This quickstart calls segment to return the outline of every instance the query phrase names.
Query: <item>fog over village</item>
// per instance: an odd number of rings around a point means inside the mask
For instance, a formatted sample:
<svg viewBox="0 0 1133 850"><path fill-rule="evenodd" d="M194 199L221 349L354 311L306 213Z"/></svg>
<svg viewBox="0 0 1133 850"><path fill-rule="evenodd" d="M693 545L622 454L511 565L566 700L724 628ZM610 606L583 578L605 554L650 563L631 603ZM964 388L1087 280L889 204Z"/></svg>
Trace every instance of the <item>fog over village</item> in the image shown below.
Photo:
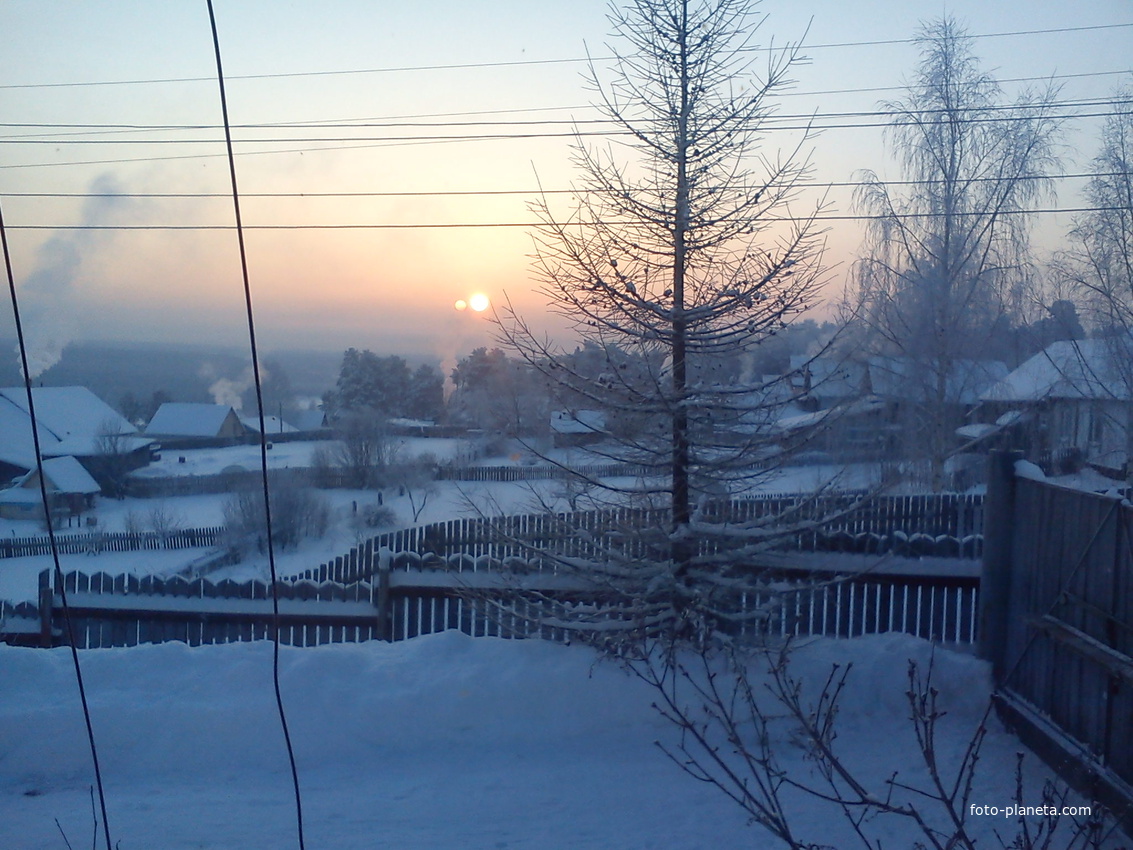
<svg viewBox="0 0 1133 850"><path fill-rule="evenodd" d="M256 0L83 5L17 0L0 6L0 229L6 281L0 314L0 846L7 848L619 848L976 848L1117 850L1133 843L1133 19L1121 0L1074 10L1056 2L915 4L693 0L372 4L351 0L281 7Z"/></svg>

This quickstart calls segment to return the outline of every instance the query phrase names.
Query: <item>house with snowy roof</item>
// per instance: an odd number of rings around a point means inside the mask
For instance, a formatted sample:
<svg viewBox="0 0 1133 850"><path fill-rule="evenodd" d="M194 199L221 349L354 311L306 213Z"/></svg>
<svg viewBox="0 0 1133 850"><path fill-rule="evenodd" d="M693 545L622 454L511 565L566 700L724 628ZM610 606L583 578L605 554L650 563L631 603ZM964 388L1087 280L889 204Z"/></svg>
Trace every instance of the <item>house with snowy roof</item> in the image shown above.
<svg viewBox="0 0 1133 850"><path fill-rule="evenodd" d="M230 405L198 403L168 402L161 405L155 413L146 429L146 436L160 440L165 446L212 446L230 444L240 441L248 435L248 430Z"/></svg>
<svg viewBox="0 0 1133 850"><path fill-rule="evenodd" d="M1056 341L983 392L977 420L961 430L960 437L989 446L994 443L1023 450L1028 458L1052 472L1065 471L1084 463L1119 475L1127 464L1129 443L1133 435L1133 342L1126 337Z"/></svg>
<svg viewBox="0 0 1133 850"><path fill-rule="evenodd" d="M792 359L791 385L797 395L775 424L784 448L824 453L839 461L861 461L893 457L926 418L952 423L951 428L965 421L965 416L980 403L982 392L1009 373L1002 361L955 359L938 366L905 356L873 355L847 357L831 354L812 359Z"/></svg>
<svg viewBox="0 0 1133 850"><path fill-rule="evenodd" d="M72 456L63 456L45 459L41 465L45 488L41 489L39 467L34 468L13 481L9 487L0 491L0 517L8 519L44 519L43 489L46 490L48 505L53 515L78 516L94 507L96 497L101 491L100 486L81 463Z"/></svg>
<svg viewBox="0 0 1133 850"><path fill-rule="evenodd" d="M298 433L299 429L275 415L264 415L264 428L268 437ZM260 433L260 423L258 415L240 417L241 422L248 434L256 434Z"/></svg>
<svg viewBox="0 0 1133 850"><path fill-rule="evenodd" d="M554 447L580 446L600 441L607 436L605 413L600 410L560 410L552 411L550 419L550 428Z"/></svg>
<svg viewBox="0 0 1133 850"><path fill-rule="evenodd" d="M32 394L41 458L75 457L96 480L101 480L110 469L136 468L147 464L150 459L152 440L142 436L132 424L85 387L33 387ZM23 475L37 466L31 414L25 387L0 388L0 482Z"/></svg>
<svg viewBox="0 0 1133 850"><path fill-rule="evenodd" d="M298 430L302 432L315 432L329 428L329 423L325 411L321 409L315 408L316 409L303 410L296 413L293 418L293 421Z"/></svg>

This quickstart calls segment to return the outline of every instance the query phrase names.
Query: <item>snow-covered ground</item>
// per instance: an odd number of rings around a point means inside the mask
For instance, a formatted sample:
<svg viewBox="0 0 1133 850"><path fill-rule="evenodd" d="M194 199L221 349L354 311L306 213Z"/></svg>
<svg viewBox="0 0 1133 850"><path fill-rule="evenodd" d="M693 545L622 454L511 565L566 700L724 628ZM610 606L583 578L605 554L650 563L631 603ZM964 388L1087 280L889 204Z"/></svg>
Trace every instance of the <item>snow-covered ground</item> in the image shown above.
<svg viewBox="0 0 1133 850"><path fill-rule="evenodd" d="M392 511L393 520L375 528L360 524L358 517L379 503L377 491L333 490L320 491L331 507L331 525L325 537L305 540L295 549L276 552L277 572L282 575L294 574L319 565L347 552L361 541L382 532L414 525L410 498L390 488L383 492L382 505ZM533 482L437 482L417 521L422 524L485 513L536 511L539 500L553 501L559 485L553 481ZM159 511L178 528L212 527L223 523L224 494L153 499L100 500L96 509L99 530L123 531L132 521L147 529L152 512ZM207 552L203 549L182 549L165 551L105 552L95 555L65 555L60 557L63 570L170 576ZM50 556L0 559L0 599L16 602L35 600L39 572L52 566ZM241 564L214 574L213 578L242 581L265 578L269 573L266 556L252 556ZM0 520L0 535L14 537L34 536L43 532L41 522ZM63 526L58 533L76 533ZM419 504L422 493L415 494Z"/></svg>
<svg viewBox="0 0 1133 850"><path fill-rule="evenodd" d="M650 708L653 692L586 648L465 636L453 631L395 644L374 643L282 651L282 692L297 753L308 847L333 848L608 850L685 850L779 846L719 792L689 778L659 752L654 742L674 743L677 734ZM292 790L271 685L271 645L262 642L193 648L172 644L80 652L103 770L112 838L126 849L297 847ZM90 758L68 651L0 647L0 843L8 850L55 850L88 846L92 836ZM914 736L907 720L905 669L909 658L925 663L932 648L913 638L891 635L845 641L815 640L796 648L794 670L812 685L824 679L832 664L855 664L835 746L875 785L897 771L901 781L919 782ZM939 754L950 766L982 714L988 695L988 669L976 659L937 650L936 668L946 715L939 731ZM1016 741L993 721L972 803L1000 806L1012 803ZM851 846L852 836L833 807L795 796L789 806L802 838L824 845ZM796 778L812 770L794 728L778 723L775 740L787 768ZM880 818L869 825L888 848L913 846L908 825ZM1004 817L976 816L969 823L983 845L999 846L993 834L1013 828ZM1033 757L1027 764L1026 802L1037 806L1043 771Z"/></svg>
<svg viewBox="0 0 1133 850"><path fill-rule="evenodd" d="M393 513L386 524L367 528L358 519L379 503L376 491L321 490L331 509L331 526L324 538L303 541L297 549L275 553L278 575L292 575L317 566L345 553L366 538L382 532L415 525L410 496L389 487L381 493L381 504ZM424 524L468 516L539 512L545 506L568 511L565 486L559 481L507 482L440 482L434 484L415 524ZM160 515L166 527L187 528L211 527L223 524L224 494L146 499L99 499L92 515L99 530L110 532L153 527L155 515ZM63 570L169 576L206 554L204 549L173 550L62 556ZM236 446L221 448L164 452L161 460L136 473L159 477L182 475L212 475L234 466L250 470L260 468L259 446ZM876 468L866 465L846 466L810 466L777 470L762 478L752 489L765 492L807 492L832 482L845 489L868 487L876 477ZM0 599L16 603L36 599L39 573L53 564L49 556L0 560ZM404 457L431 454L439 460L453 460L467 449L466 440L404 437L399 439ZM268 454L271 468L307 468L320 442L277 443ZM270 574L266 557L251 556L243 563L212 576L240 581L265 578ZM42 522L0 519L0 537L24 537L43 534ZM526 455L513 446L504 456L481 460L502 465L522 464ZM570 449L557 451L558 462L585 462L587 455ZM642 486L640 480L614 478L610 483L627 490ZM56 530L62 534L78 532L64 525ZM420 490L412 494L418 505L425 494Z"/></svg>
<svg viewBox="0 0 1133 850"><path fill-rule="evenodd" d="M238 469L255 471L261 468L261 450L259 444L203 449L162 449L160 459L133 473L138 478L154 478L218 474L224 471ZM468 442L462 439L441 438L392 437L398 456L407 459L431 453L439 462L454 462L469 452ZM320 448L327 449L330 444L326 441L274 442L267 453L269 469L298 468L310 468L313 454Z"/></svg>

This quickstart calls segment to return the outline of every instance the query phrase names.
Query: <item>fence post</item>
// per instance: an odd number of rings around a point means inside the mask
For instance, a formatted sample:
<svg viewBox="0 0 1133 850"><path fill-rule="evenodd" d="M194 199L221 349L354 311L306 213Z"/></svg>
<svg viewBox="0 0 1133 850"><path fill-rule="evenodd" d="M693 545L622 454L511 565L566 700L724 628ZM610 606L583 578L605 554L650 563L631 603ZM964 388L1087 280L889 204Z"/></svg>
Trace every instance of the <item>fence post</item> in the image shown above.
<svg viewBox="0 0 1133 850"><path fill-rule="evenodd" d="M40 640L42 648L50 648L53 644L53 594L50 578L52 573L48 570L44 570L39 573L39 591L38 595L40 623Z"/></svg>
<svg viewBox="0 0 1133 850"><path fill-rule="evenodd" d="M998 687L1006 671L1007 638L1009 630L1008 616L1012 581L1012 556L1015 522L1016 483L1015 463L1023 458L1020 451L991 451L989 458L988 483L984 509L984 538L980 590L978 647L980 657L992 663L994 684Z"/></svg>
<svg viewBox="0 0 1133 850"><path fill-rule="evenodd" d="M392 641L391 626L390 570L391 564L391 552L389 548L383 546L378 553L377 591L374 603L377 610L377 623L376 627L378 640Z"/></svg>

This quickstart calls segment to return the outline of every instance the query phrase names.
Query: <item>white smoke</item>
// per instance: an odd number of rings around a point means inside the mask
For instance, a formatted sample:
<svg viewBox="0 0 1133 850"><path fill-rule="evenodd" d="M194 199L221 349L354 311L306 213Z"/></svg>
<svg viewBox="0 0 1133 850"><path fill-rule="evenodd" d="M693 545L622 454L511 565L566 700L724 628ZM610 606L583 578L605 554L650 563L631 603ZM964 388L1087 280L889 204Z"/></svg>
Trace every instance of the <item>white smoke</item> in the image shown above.
<svg viewBox="0 0 1133 850"><path fill-rule="evenodd" d="M250 365L235 379L224 377L219 378L211 384L208 391L216 404L230 406L239 414L243 410L245 394L255 386L255 375ZM261 382L267 379L267 371L261 368Z"/></svg>
<svg viewBox="0 0 1133 850"><path fill-rule="evenodd" d="M74 338L81 313L76 285L84 263L95 251L103 249L114 237L107 231L81 229L111 223L122 210L130 206L117 179L109 174L98 176L89 186L89 196L83 203L77 229L57 232L39 248L36 265L19 287L20 312L27 352L29 378L35 379L58 362L65 348Z"/></svg>

